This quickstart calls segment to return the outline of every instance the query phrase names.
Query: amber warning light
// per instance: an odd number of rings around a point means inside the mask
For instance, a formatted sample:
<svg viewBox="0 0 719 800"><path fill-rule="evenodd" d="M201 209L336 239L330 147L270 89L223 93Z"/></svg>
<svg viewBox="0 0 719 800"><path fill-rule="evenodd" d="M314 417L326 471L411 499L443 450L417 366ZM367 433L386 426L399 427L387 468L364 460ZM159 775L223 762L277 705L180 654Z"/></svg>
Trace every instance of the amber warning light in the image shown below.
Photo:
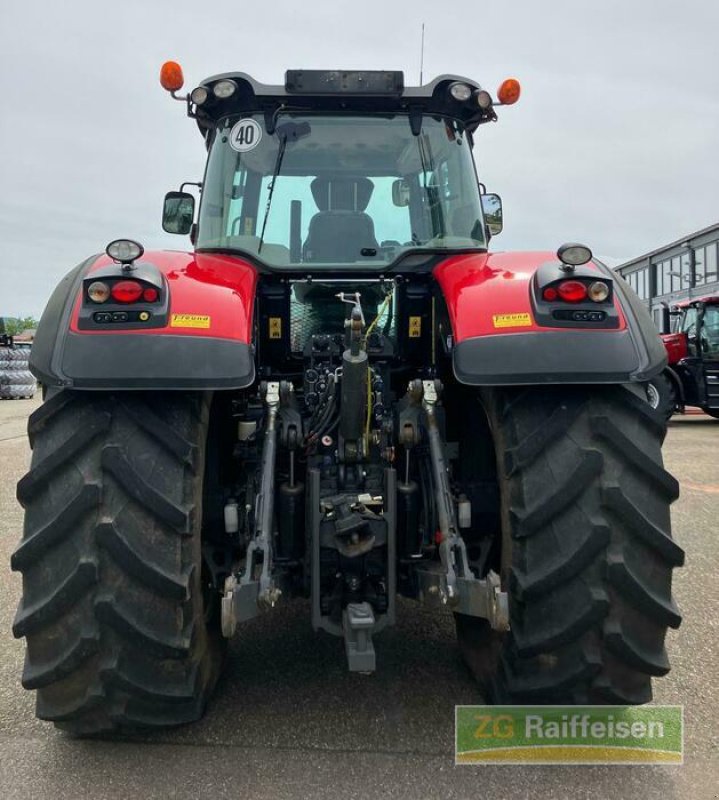
<svg viewBox="0 0 719 800"><path fill-rule="evenodd" d="M516 103L520 97L521 89L519 81L515 78L506 78L501 84L498 89L497 96L500 104L505 105L510 105Z"/></svg>
<svg viewBox="0 0 719 800"><path fill-rule="evenodd" d="M168 91L173 93L178 91L184 86L184 79L181 66L177 62L171 61L167 61L162 66L160 72L160 82L163 88Z"/></svg>

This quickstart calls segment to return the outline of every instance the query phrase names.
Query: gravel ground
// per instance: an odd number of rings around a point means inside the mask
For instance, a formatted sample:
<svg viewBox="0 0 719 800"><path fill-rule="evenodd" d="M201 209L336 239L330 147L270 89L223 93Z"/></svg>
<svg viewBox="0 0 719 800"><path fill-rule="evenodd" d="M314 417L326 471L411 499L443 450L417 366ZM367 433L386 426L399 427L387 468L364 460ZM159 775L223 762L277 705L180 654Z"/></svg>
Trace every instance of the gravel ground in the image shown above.
<svg viewBox="0 0 719 800"><path fill-rule="evenodd" d="M665 449L667 465L682 483L682 495L674 508L674 535L687 551L687 566L676 575L675 592L685 617L681 630L670 632L668 645L673 668L669 676L656 682L655 701L685 705L685 764L681 767L455 767L453 761L453 705L482 701L458 657L451 622L401 603L397 627L376 637L379 671L371 678L346 674L341 641L311 633L307 603L299 602L247 624L232 643L226 672L204 721L181 729L120 742L73 740L34 718L33 695L20 687L24 643L13 639L10 630L20 591L20 576L9 571L9 558L21 533L22 513L15 500L15 483L27 468L29 451L24 432L27 417L38 401L4 401L0 403L0 563L4 571L0 586L0 747L0 797L145 798L245 797L272 798L463 798L486 796L494 798L719 798L719 649L718 622L719 423L703 416L681 417L672 422Z"/></svg>

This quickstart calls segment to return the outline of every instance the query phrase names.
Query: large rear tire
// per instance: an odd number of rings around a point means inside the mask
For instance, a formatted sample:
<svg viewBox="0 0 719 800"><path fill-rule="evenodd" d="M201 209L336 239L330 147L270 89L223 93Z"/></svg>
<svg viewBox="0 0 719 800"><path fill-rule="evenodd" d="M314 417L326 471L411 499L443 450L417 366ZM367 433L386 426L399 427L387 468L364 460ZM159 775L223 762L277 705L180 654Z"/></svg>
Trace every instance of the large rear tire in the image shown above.
<svg viewBox="0 0 719 800"><path fill-rule="evenodd" d="M502 583L509 596L511 631L501 636L480 619L457 615L457 630L461 652L493 703L643 703L651 700L651 679L670 670L664 643L667 627L678 628L681 618L671 596L672 569L683 564L684 551L671 539L669 505L678 495L678 484L662 467L661 446L665 430L664 419L641 398L623 387L551 387L489 391L482 398L494 439L502 506Z"/></svg>
<svg viewBox="0 0 719 800"><path fill-rule="evenodd" d="M12 568L23 573L23 594L13 627L15 637L25 636L28 643L22 685L37 692L37 715L74 734L85 735L137 727L176 725L198 719L216 682L221 662L220 632L210 624L209 601L203 597L201 539L203 477L209 410L207 397L174 393L103 394L62 391L51 396L30 418L28 430L33 453L30 471L19 481L17 495L25 510L24 538L12 558Z"/></svg>

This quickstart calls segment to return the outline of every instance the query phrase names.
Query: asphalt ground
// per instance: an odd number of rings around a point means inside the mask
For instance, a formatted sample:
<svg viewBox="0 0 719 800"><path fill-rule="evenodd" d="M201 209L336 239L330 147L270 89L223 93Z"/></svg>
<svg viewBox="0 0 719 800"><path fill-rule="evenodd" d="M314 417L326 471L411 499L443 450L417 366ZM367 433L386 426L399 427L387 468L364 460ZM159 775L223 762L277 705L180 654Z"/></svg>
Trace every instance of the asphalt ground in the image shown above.
<svg viewBox="0 0 719 800"><path fill-rule="evenodd" d="M377 636L378 672L370 677L347 674L341 640L311 632L307 603L300 602L246 624L231 644L226 671L204 720L184 728L116 742L74 740L34 718L34 696L20 687L25 642L13 640L10 630L20 593L20 576L9 571L9 557L21 535L22 513L15 499L15 484L30 462L25 433L27 417L38 401L2 401L0 409L0 798L225 798L443 798L663 798L719 798L719 555L719 422L703 416L678 417L671 423L665 449L666 464L682 483L682 496L674 507L674 536L687 551L687 564L675 577L675 594L685 617L681 629L669 632L668 645L673 670L655 683L655 702L685 705L685 765L590 767L455 766L453 756L454 704L482 702L458 655L451 620L401 603L397 627Z"/></svg>

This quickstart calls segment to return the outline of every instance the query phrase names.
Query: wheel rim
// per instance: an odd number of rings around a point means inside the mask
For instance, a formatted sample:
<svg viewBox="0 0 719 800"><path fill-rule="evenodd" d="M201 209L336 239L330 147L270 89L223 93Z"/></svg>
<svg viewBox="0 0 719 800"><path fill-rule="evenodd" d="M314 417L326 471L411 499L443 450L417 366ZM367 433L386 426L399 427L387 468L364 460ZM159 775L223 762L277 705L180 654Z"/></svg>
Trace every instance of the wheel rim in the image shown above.
<svg viewBox="0 0 719 800"><path fill-rule="evenodd" d="M647 400L649 404L653 409L657 409L659 405L660 400L659 393L655 386L650 382L646 387Z"/></svg>

